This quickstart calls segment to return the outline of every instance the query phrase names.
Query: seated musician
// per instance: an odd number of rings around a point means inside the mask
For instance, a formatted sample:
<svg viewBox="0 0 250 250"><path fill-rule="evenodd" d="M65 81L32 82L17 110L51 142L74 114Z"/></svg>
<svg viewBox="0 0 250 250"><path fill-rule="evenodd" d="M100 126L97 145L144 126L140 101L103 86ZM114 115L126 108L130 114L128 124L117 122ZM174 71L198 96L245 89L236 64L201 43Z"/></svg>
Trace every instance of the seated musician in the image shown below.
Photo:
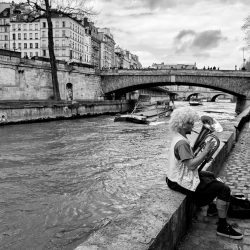
<svg viewBox="0 0 250 250"><path fill-rule="evenodd" d="M199 120L199 116L194 110L189 107L182 107L174 110L171 116L169 127L173 135L169 153L169 160L166 180L170 189L177 191L189 196L198 207L203 207L210 204L216 197L216 206L219 219L217 229L217 235L228 237L234 239L242 239L244 235L235 230L227 221L227 213L230 202L230 188L225 184L219 181L215 178L209 178L201 172L198 171L199 165L203 162L207 155L214 146L214 142L208 142L202 152L196 156L194 156L190 142L186 136L191 133L195 122Z"/></svg>

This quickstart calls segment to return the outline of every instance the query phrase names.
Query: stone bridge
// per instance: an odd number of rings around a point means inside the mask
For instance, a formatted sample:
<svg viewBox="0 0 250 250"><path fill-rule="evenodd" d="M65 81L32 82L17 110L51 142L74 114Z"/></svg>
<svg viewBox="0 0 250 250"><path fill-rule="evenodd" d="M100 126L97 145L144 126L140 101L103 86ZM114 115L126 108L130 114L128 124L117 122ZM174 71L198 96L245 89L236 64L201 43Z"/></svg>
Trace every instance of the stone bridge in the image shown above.
<svg viewBox="0 0 250 250"><path fill-rule="evenodd" d="M133 91L139 89L154 87L158 86L179 85L193 86L209 88L236 96L237 100L236 111L238 113L242 112L246 107L250 105L250 72L240 71L220 71L216 70L212 71L208 70L136 70L115 70L103 71L100 72L102 89L105 94L116 93L124 93Z"/></svg>

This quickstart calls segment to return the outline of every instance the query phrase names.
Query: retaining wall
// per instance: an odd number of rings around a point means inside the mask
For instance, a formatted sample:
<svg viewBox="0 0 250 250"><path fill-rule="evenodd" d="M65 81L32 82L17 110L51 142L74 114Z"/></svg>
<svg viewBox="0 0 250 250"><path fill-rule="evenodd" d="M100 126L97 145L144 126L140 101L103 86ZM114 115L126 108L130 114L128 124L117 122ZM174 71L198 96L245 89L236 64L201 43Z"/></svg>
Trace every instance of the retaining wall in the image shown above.
<svg viewBox="0 0 250 250"><path fill-rule="evenodd" d="M77 118L96 115L122 113L132 109L133 103L128 101L90 101L68 102L64 101L60 102L52 102L46 101L42 102L37 101L29 102L8 102L0 103L0 125L4 125L16 123L36 122L52 120Z"/></svg>

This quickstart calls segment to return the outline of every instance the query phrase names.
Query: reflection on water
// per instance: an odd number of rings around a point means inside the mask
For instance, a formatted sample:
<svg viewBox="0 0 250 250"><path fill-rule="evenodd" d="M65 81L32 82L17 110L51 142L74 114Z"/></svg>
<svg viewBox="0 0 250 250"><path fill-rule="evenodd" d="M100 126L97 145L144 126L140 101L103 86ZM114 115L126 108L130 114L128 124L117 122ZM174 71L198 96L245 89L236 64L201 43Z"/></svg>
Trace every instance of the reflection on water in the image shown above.
<svg viewBox="0 0 250 250"><path fill-rule="evenodd" d="M72 249L82 242L93 232L108 223L119 213L129 213L139 201L141 196L151 189L158 185L164 185L165 166L167 162L167 148L170 137L167 125L168 121L152 124L150 126L144 125L114 122L112 116L100 116L100 117L35 124L30 124L1 127L0 132L1 137L0 174L0 238L1 242L0 249L25 249ZM235 104L227 103L209 103L193 108L203 112L207 111L225 126L230 127L229 121L234 118ZM188 104L185 103L176 103L177 107Z"/></svg>

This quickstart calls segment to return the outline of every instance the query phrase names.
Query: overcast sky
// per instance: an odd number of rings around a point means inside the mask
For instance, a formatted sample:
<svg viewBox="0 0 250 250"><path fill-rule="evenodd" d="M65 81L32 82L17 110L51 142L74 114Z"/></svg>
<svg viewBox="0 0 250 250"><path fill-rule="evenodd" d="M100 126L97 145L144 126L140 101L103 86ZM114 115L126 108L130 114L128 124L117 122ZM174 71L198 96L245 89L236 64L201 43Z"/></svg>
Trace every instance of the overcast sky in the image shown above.
<svg viewBox="0 0 250 250"><path fill-rule="evenodd" d="M242 48L246 46L244 39L244 34L241 28L245 19L250 13L250 0L92 0L92 5L100 14L94 19L97 26L102 28L106 27L110 29L115 41L121 48L129 50L132 53L137 55L144 68L150 66L154 63L177 64L181 63L188 64L192 64L196 63L199 68L215 66L221 69L234 69L235 65L241 66L243 60L243 52ZM244 55L247 59L250 55L250 51L245 51Z"/></svg>

